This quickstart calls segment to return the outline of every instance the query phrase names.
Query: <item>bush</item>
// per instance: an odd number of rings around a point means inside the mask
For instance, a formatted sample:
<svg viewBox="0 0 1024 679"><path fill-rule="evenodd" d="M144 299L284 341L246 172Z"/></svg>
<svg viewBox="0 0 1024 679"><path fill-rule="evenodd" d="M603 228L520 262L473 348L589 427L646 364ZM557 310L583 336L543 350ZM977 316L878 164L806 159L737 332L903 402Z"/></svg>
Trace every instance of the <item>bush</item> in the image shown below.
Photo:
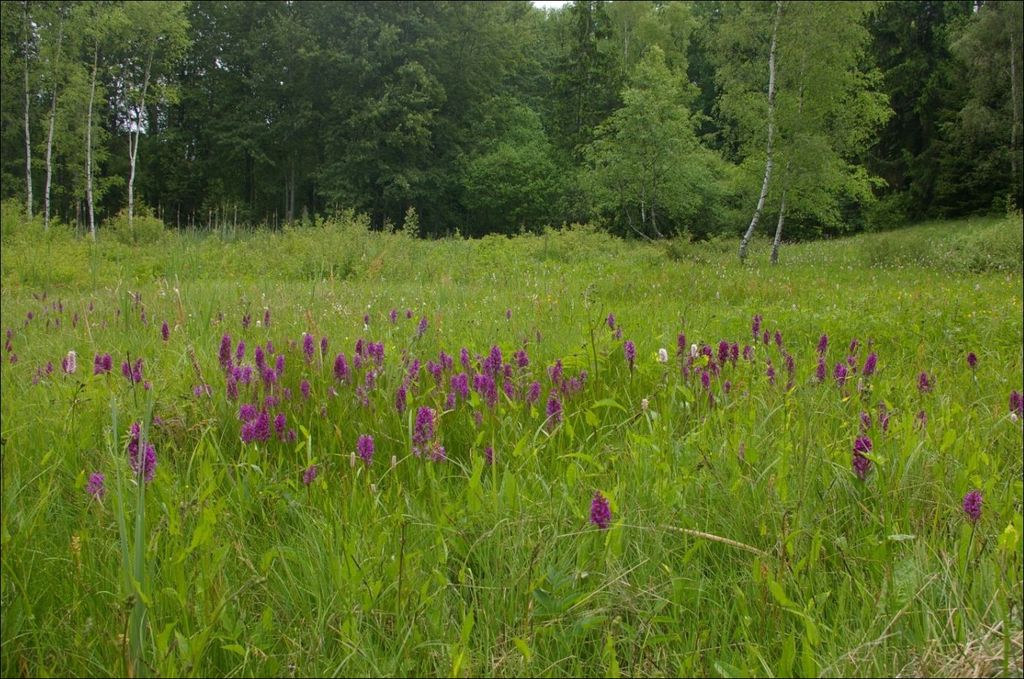
<svg viewBox="0 0 1024 679"><path fill-rule="evenodd" d="M406 210L401 229L402 234L409 238L416 238L419 234L419 218L415 207L411 206Z"/></svg>
<svg viewBox="0 0 1024 679"><path fill-rule="evenodd" d="M662 246L664 250L666 257L672 261L678 262L683 261L695 261L700 262L705 261L703 257L695 243L691 241L689 235L684 232L672 238L662 241Z"/></svg>
<svg viewBox="0 0 1024 679"><path fill-rule="evenodd" d="M165 229L163 221L153 215L151 210L140 203L137 207L131 224L129 224L127 209L124 209L106 223L105 228L109 230L117 241L126 245L146 245L155 243L161 240Z"/></svg>
<svg viewBox="0 0 1024 679"><path fill-rule="evenodd" d="M24 203L12 199L3 201L0 207L0 238L4 244L16 238L23 237L40 238L43 234L42 219L38 216L32 219L27 218L24 209Z"/></svg>
<svg viewBox="0 0 1024 679"><path fill-rule="evenodd" d="M895 193L884 197L866 207L865 212L865 231L879 231L892 229L907 225L910 205L910 197L905 193Z"/></svg>
<svg viewBox="0 0 1024 679"><path fill-rule="evenodd" d="M625 252L628 248L626 242L608 233L599 221L588 223L573 223L560 229L546 228L543 234L529 241L534 247L534 256L543 261L556 261L565 263L612 258Z"/></svg>
<svg viewBox="0 0 1024 679"><path fill-rule="evenodd" d="M673 261L689 261L706 264L726 256L734 256L738 246L737 239L718 234L703 240L691 240L689 236L684 233L673 238L663 241L662 246L667 257Z"/></svg>

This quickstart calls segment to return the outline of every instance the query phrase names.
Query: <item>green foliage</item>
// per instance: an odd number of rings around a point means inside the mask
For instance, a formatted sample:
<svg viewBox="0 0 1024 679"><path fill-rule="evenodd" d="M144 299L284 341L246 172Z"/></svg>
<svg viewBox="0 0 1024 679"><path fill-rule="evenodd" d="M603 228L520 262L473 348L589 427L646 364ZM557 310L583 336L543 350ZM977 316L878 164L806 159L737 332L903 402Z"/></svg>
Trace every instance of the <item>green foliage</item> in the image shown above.
<svg viewBox="0 0 1024 679"><path fill-rule="evenodd" d="M89 248L87 242L75 237L72 229L58 221L51 221L49 229L44 229L42 215L37 213L31 220L25 218L24 205L5 200L0 207L0 219L2 223L2 245L0 256L5 285L44 287L52 285L67 286L81 284L88 280L89 270Z"/></svg>
<svg viewBox="0 0 1024 679"><path fill-rule="evenodd" d="M1020 3L985 3L973 13L950 47L960 67L959 73L966 90L962 99L954 105L942 124L944 146L935 189L937 207L944 214L959 214L981 211L998 211L1009 203L1010 207L1019 208L1024 204L1022 169L1024 165L1024 140L1022 102L1024 95L1024 38L1024 11Z"/></svg>
<svg viewBox="0 0 1024 679"><path fill-rule="evenodd" d="M104 228L109 230L118 243L129 246L142 245L151 245L159 242L163 236L165 229L163 221L153 215L151 209L142 205L137 205L133 220L129 222L127 210L123 210L103 225Z"/></svg>
<svg viewBox="0 0 1024 679"><path fill-rule="evenodd" d="M698 144L687 106L693 92L667 67L662 50L656 46L649 50L637 66L629 85L622 93L623 106L598 128L597 139L585 152L591 169L589 179L596 213L612 215L620 231L631 230L646 236L661 236L694 227L696 223L707 220L720 198L720 169L716 157Z"/></svg>
<svg viewBox="0 0 1024 679"><path fill-rule="evenodd" d="M556 66L558 77L556 89L558 132L556 138L564 151L578 157L583 147L592 142L597 128L618 106L617 96L621 86L621 71L617 63L617 52L609 41L612 35L612 23L607 11L608 3L602 0L574 0L564 9L565 21L559 36L566 47Z"/></svg>
<svg viewBox="0 0 1024 679"><path fill-rule="evenodd" d="M873 201L872 188L880 183L865 170L861 158L890 114L885 95L879 92L880 73L861 66L869 36L862 20L867 7L864 3L833 4L808 2L782 4L777 40L774 169L768 200L769 216L785 192L789 236L803 237L825 233L838 234L851 228L843 208L848 205L865 206ZM741 156L763 171L765 160L768 63L768 46L755 53L756 46L763 46L765 25L774 15L774 5L742 5L724 19L720 31L720 84L723 89L721 111L736 124L734 135Z"/></svg>
<svg viewBox="0 0 1024 679"><path fill-rule="evenodd" d="M908 193L894 193L883 196L869 206L865 213L866 230L871 231L886 230L900 227L910 219L910 215L914 210L913 199Z"/></svg>
<svg viewBox="0 0 1024 679"><path fill-rule="evenodd" d="M142 105L144 97L151 101L174 102L178 95L176 83L169 75L187 50L190 42L188 21L185 13L186 3L179 1L154 3L130 0L119 8L121 14L110 19L115 37L110 45L116 50L115 62L121 70L120 98L114 106L122 118L117 122L127 126L134 109Z"/></svg>
<svg viewBox="0 0 1024 679"><path fill-rule="evenodd" d="M689 261L699 264L708 264L722 261L723 256L734 251L737 244L735 239L716 234L705 240L693 240L690 234L683 233L662 242L666 257L675 262Z"/></svg>
<svg viewBox="0 0 1024 679"><path fill-rule="evenodd" d="M961 98L960 83L963 79L950 50L950 43L956 37L957 27L971 14L972 2L887 2L877 4L869 14L867 24L871 34L871 53L882 74L882 90L888 97L894 115L881 130L867 157L867 163L873 172L885 180L883 213L895 210L891 219L875 214L871 220L893 226L934 214L936 181L943 154L942 123Z"/></svg>
<svg viewBox="0 0 1024 679"><path fill-rule="evenodd" d="M14 200L4 200L0 205L0 242L7 243L31 227L32 222L26 218L24 204L20 204Z"/></svg>
<svg viewBox="0 0 1024 679"><path fill-rule="evenodd" d="M555 218L557 201L562 191L563 179L554 159L554 152L537 113L517 102L497 98L482 111L482 122L477 126L482 138L478 154L467 160L460 182L465 192L463 202L467 207L468 233L482 233L486 230L509 234L516 233L527 228L538 229Z"/></svg>
<svg viewBox="0 0 1024 679"><path fill-rule="evenodd" d="M694 8L686 3L654 3L647 0L638 0L634 2L611 2L606 6L612 29L612 39L616 44L616 51L621 53L620 63L626 78L632 77L635 69L654 47L660 49L669 68L676 72L685 73L687 69L689 44L695 28Z"/></svg>
<svg viewBox="0 0 1024 679"><path fill-rule="evenodd" d="M402 224L401 230L404 235L410 238L414 238L418 236L420 227L418 214L414 206L410 206L406 211Z"/></svg>
<svg viewBox="0 0 1024 679"><path fill-rule="evenodd" d="M26 200L25 116L28 121L35 212L42 206L48 154L52 162L51 213L80 229L87 223L87 135L95 206L101 221L125 207L131 155L136 157L134 192L175 227L290 224L353 209L369 215L374 228L401 224L410 205L418 211L420 235L541 232L547 225L595 220L619 234L732 233L749 220L763 168L766 127L766 62L775 4L713 1L701 3L581 0L549 12L521 2L350 3L70 2L4 3L0 57L0 199ZM1022 148L1021 19L1020 3L910 1L898 3L784 2L780 28L775 175L763 221L772 223L787 192L787 237L834 235L937 216L1001 212L1020 203Z"/></svg>

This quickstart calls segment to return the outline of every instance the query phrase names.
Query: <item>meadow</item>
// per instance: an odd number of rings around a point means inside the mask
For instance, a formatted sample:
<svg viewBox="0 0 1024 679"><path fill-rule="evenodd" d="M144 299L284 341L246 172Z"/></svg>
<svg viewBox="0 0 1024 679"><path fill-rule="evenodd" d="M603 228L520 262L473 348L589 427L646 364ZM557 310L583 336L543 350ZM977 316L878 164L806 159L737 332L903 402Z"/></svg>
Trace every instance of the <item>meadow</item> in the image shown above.
<svg viewBox="0 0 1024 679"><path fill-rule="evenodd" d="M781 265L767 265L768 243L756 240L747 266L737 263L735 241L629 243L584 226L508 238L418 240L401 233L375 233L355 214L280 232L233 230L209 234L101 230L98 242L22 220L5 207L2 252L2 466L0 675L347 675L728 676L1019 675L1022 670L1022 388L1024 317L1021 216L941 223L783 247Z"/></svg>

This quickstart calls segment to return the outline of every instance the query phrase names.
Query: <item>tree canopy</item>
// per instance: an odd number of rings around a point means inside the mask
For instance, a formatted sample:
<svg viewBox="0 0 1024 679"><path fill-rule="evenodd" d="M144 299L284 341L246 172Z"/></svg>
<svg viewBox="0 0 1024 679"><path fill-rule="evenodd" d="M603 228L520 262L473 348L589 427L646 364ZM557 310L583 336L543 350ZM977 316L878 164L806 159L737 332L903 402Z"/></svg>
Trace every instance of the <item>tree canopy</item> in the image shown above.
<svg viewBox="0 0 1024 679"><path fill-rule="evenodd" d="M137 202L172 227L211 227L228 222L276 226L348 209L366 212L376 228L397 227L413 213L421 235L510 233L590 220L620 233L651 238L743 232L764 183L763 221L786 218L786 237L802 238L898 224L909 220L1020 208L1022 197L1022 12L1020 3L918 0L906 2L636 2L577 0L558 10L541 10L526 2L89 2L28 0L1 4L0 196L87 230L91 205L100 224ZM768 98L770 45L776 44L774 99ZM774 157L771 182L762 182L768 153Z"/></svg>

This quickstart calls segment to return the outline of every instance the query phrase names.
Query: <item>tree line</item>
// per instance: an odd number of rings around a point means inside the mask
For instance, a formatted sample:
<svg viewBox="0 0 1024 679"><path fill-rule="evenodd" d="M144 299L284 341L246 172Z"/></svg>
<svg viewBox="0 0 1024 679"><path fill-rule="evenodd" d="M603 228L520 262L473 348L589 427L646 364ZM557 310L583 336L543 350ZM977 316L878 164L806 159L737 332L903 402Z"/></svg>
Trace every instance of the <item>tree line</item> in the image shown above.
<svg viewBox="0 0 1024 679"><path fill-rule="evenodd" d="M803 239L925 219L1018 208L1022 205L1021 2L633 2L582 0L548 12L524 2L85 2L24 0L2 3L1 194L49 223L56 219L92 233L115 215L155 214L170 228L263 224L275 227L351 209L369 214L376 228L416 227L422 235L512 233L572 222L591 222L620 234L654 239L676 235L745 234L758 232Z"/></svg>

